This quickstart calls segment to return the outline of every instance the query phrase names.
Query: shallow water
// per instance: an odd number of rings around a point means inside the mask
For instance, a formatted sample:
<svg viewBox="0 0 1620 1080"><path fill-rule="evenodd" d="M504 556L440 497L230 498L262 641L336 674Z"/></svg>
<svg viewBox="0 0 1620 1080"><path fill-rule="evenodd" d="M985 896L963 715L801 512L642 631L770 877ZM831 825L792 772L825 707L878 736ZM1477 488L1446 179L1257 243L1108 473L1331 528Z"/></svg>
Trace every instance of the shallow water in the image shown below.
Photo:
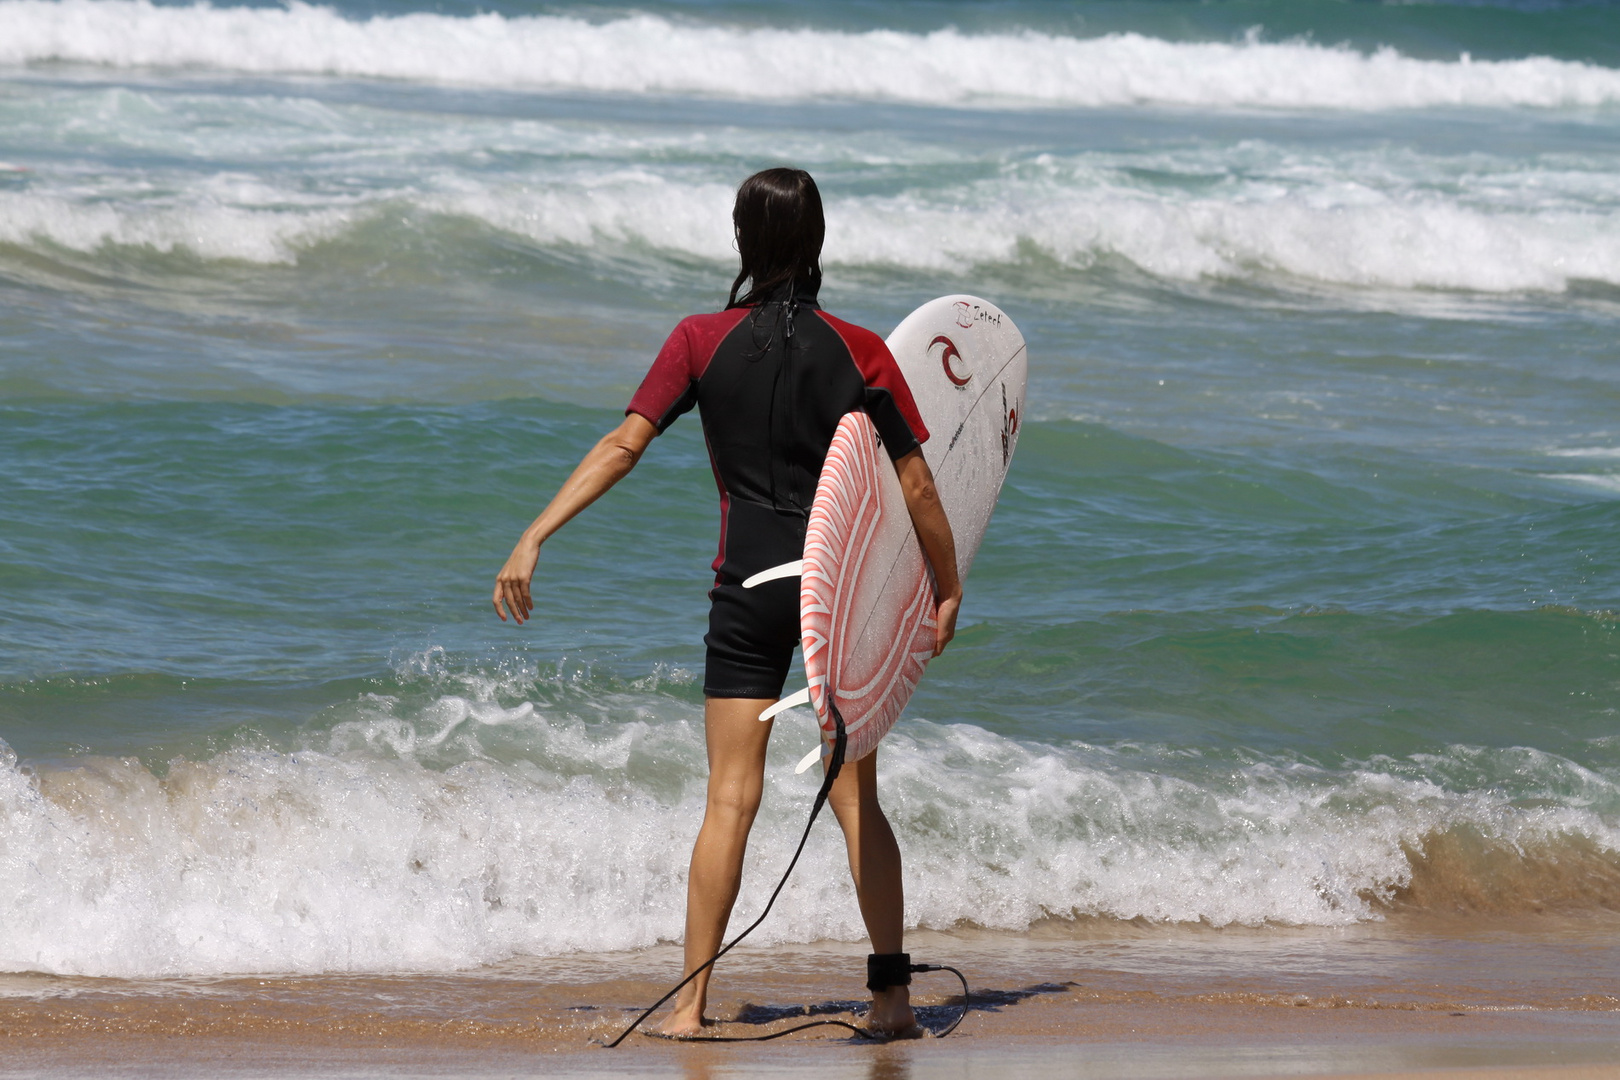
<svg viewBox="0 0 1620 1080"><path fill-rule="evenodd" d="M440 970L673 941L702 785L700 646L715 528L712 481L696 423L676 424L626 483L546 547L540 621L518 630L490 617L488 585L517 532L624 403L675 320L720 305L732 269L726 213L741 176L785 159L813 170L828 201L827 307L885 333L922 300L972 290L1004 306L1031 342L1031 423L968 587L961 634L882 753L886 790L905 852L911 923L1008 931L1095 918L1198 925L1354 927L1395 913L1592 914L1620 906L1620 369L1620 56L1614 7L1285 4L592 5L187 7L118 0L0 1L0 969L122 977ZM836 837L820 834L760 939L785 943L861 936ZM783 720L740 914L758 909L814 788L788 770L814 738L807 715Z"/></svg>

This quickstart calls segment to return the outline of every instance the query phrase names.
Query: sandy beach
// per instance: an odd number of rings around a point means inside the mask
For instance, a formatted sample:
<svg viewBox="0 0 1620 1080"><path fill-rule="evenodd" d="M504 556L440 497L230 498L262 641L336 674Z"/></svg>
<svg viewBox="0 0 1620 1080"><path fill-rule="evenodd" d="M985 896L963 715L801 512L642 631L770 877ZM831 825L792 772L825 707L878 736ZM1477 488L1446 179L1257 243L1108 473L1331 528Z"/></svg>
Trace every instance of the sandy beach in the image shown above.
<svg viewBox="0 0 1620 1080"><path fill-rule="evenodd" d="M1052 926L1030 935L916 934L914 955L962 965L973 979L969 1013L950 1037L872 1046L831 1025L753 1045L676 1045L636 1035L613 1051L603 1047L664 985L648 975L675 970L676 950L527 962L466 975L185 979L158 982L9 976L0 999L0 1075L370 1076L623 1075L710 1077L812 1073L838 1077L1221 1077L1297 1075L1620 1076L1620 998L1613 995L1615 935L1608 919L1503 925L1385 924L1333 932ZM717 1036L759 1036L824 1018L860 1023L857 948L827 944L748 951L726 968L712 1011ZM919 1016L933 1032L945 1029L962 1004L948 975L917 976Z"/></svg>

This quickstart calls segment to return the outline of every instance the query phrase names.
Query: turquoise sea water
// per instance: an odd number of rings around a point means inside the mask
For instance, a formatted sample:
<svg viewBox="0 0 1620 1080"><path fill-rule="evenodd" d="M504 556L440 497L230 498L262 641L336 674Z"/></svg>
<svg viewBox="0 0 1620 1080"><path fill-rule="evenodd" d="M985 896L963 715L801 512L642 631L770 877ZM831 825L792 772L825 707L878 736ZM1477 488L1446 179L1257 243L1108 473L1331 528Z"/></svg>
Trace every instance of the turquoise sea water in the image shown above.
<svg viewBox="0 0 1620 1080"><path fill-rule="evenodd" d="M828 202L827 307L883 333L933 295L971 290L1005 307L1030 340L1030 424L968 587L962 631L881 753L915 925L1021 930L1046 918L1336 926L1414 908L1487 913L1620 907L1620 14L1614 6L1231 2L179 6L131 0L0 0L0 970L128 974L460 968L519 955L638 947L679 937L685 855L702 803L701 645L717 509L697 423L678 423L622 486L546 547L539 620L521 630L493 619L488 589L516 534L621 408L675 320L720 305L733 270L727 211L741 177L781 161L812 169ZM757 910L815 786L789 768L812 742L809 716L782 720L741 914ZM763 938L860 936L835 836L818 836Z"/></svg>

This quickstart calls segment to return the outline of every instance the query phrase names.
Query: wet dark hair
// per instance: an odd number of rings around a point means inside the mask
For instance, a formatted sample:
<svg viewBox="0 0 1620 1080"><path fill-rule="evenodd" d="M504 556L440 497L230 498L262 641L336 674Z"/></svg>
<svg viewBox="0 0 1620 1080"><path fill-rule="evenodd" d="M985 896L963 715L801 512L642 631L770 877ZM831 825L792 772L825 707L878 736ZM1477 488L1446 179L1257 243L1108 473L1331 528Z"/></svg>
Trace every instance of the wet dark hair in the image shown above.
<svg viewBox="0 0 1620 1080"><path fill-rule="evenodd" d="M822 274L819 261L825 230L822 202L814 180L805 170L781 167L764 170L747 178L738 190L732 214L742 266L731 288L727 308L754 305L784 284L797 280L810 295L819 288ZM739 298L738 293L745 281L751 282L749 290Z"/></svg>

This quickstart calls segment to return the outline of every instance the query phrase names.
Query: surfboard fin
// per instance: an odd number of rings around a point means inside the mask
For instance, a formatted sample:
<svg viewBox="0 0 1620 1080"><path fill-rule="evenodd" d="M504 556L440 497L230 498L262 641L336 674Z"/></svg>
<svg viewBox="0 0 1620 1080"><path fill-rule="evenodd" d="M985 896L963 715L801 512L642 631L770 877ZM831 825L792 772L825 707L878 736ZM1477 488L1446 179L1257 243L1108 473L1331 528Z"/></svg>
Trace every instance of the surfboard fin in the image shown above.
<svg viewBox="0 0 1620 1080"><path fill-rule="evenodd" d="M790 708L806 705L810 703L811 689L807 686L800 690L779 700L760 714L758 719L763 722L771 719L780 713Z"/></svg>
<svg viewBox="0 0 1620 1080"><path fill-rule="evenodd" d="M825 754L824 746L818 741L817 746L799 762L795 769L795 774L802 774L821 759Z"/></svg>
<svg viewBox="0 0 1620 1080"><path fill-rule="evenodd" d="M781 564L755 574L744 580L741 587L747 589L776 579L800 576L802 572L803 559Z"/></svg>

